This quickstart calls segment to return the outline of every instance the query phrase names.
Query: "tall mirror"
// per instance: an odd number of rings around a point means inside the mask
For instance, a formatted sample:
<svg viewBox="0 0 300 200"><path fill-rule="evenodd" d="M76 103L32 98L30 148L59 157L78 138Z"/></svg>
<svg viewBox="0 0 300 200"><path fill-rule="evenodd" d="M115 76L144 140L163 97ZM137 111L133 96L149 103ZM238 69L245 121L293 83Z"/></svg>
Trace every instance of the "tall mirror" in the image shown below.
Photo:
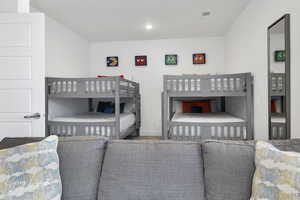
<svg viewBox="0 0 300 200"><path fill-rule="evenodd" d="M286 14L281 18L271 25L268 29L268 35L269 73L268 77L269 81L269 139L273 140L278 139L290 139L290 15Z"/></svg>

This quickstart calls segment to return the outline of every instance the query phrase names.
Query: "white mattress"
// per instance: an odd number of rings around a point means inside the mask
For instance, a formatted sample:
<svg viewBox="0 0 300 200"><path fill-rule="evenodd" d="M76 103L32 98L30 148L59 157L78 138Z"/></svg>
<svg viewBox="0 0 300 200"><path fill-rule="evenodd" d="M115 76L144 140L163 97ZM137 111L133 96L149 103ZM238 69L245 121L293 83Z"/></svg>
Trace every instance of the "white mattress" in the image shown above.
<svg viewBox="0 0 300 200"><path fill-rule="evenodd" d="M50 120L50 121L55 122L65 122L84 123L111 122L115 121L115 114L101 113L81 113L83 114L79 114L71 116L57 117ZM135 115L132 113L121 113L120 116L120 131L122 132L126 132L135 122Z"/></svg>
<svg viewBox="0 0 300 200"><path fill-rule="evenodd" d="M175 114L172 119L172 122L182 122L201 123L231 123L240 122L244 122L246 121L241 118L236 117L227 113L175 113Z"/></svg>
<svg viewBox="0 0 300 200"><path fill-rule="evenodd" d="M272 116L271 118L271 122L274 123L286 123L286 120L284 116Z"/></svg>
<svg viewBox="0 0 300 200"><path fill-rule="evenodd" d="M192 126L189 128L183 124L183 125L174 126L170 134L176 137L179 136L183 136L202 137L202 135L207 137L220 138L241 138L246 139L247 133L246 126L239 127L229 126L222 128L217 125L217 123L228 123L241 122L245 122L245 120L231 115L227 113L176 113L173 118L171 122L181 122L204 123L211 123L211 126L205 129L201 129L204 128L200 124L196 126Z"/></svg>

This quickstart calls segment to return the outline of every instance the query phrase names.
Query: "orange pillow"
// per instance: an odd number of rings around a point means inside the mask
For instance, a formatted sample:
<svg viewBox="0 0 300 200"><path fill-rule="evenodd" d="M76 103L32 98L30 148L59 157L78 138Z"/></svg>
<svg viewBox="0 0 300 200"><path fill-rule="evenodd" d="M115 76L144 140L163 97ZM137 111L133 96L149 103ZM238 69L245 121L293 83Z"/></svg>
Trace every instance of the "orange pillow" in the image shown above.
<svg viewBox="0 0 300 200"><path fill-rule="evenodd" d="M271 111L272 113L276 113L277 112L276 105L276 100L271 100Z"/></svg>
<svg viewBox="0 0 300 200"><path fill-rule="evenodd" d="M192 108L195 107L200 107L202 108L202 112L204 113L211 112L210 101L208 100L200 100L198 101L183 101L182 104L182 112L185 113L192 113Z"/></svg>

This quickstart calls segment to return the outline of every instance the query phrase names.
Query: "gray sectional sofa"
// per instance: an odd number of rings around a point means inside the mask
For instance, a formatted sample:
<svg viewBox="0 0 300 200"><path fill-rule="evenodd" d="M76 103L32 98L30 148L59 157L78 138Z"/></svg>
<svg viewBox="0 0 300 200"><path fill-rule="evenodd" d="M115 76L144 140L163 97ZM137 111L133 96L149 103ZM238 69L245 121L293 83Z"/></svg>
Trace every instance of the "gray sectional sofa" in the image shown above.
<svg viewBox="0 0 300 200"><path fill-rule="evenodd" d="M69 137L60 139L58 149L60 160L60 168L63 185L63 200L250 200L252 177L255 169L254 162L254 141L245 142L229 141L208 141L201 143L162 141L109 141L103 138L95 137ZM0 144L0 149L11 147L40 140L42 138L6 138ZM300 140L290 140L273 142L279 149L284 150L300 152Z"/></svg>

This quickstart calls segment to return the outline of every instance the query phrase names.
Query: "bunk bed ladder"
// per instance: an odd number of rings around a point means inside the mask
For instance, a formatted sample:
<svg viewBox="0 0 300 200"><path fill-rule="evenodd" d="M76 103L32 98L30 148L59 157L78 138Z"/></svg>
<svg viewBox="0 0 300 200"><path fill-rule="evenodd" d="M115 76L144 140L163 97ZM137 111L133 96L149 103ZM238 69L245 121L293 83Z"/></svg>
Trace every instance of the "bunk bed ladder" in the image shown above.
<svg viewBox="0 0 300 200"><path fill-rule="evenodd" d="M247 113L247 139L249 140L253 140L254 138L254 132L253 127L254 123L253 104L253 78L250 73L247 73L246 76L246 87L247 93L246 97Z"/></svg>
<svg viewBox="0 0 300 200"><path fill-rule="evenodd" d="M120 139L120 134L121 136L120 131L120 79L119 77L115 77L115 92L114 90L115 94L115 121L116 125L115 130L115 135L116 139Z"/></svg>
<svg viewBox="0 0 300 200"><path fill-rule="evenodd" d="M168 116L169 116L169 105L168 107L169 101L168 103L169 99L167 92L163 92L162 95L162 109L163 117L162 115L163 121L162 119L163 126L162 124L163 130L162 129L163 133L163 139L167 140L169 137L169 131L170 129L169 124L170 120Z"/></svg>

